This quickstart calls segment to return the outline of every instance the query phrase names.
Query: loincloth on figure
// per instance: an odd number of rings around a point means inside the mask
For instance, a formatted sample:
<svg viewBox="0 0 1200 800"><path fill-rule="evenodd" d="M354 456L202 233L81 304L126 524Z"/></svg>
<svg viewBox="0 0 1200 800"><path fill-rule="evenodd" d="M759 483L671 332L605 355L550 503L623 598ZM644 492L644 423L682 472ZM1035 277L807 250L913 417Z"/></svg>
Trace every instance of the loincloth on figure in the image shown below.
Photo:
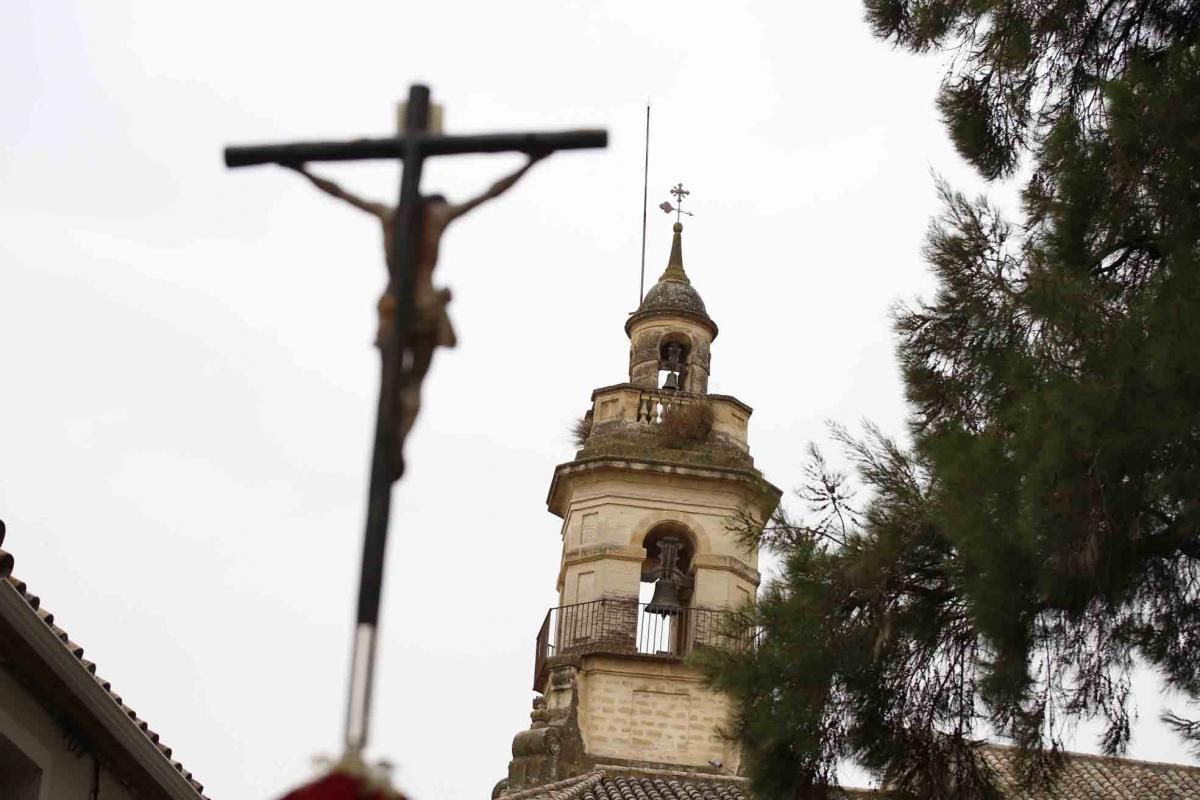
<svg viewBox="0 0 1200 800"><path fill-rule="evenodd" d="M414 299L414 316L409 335L410 346L419 342L432 342L434 347L455 347L458 341L447 311L447 306L451 298L450 289L431 289L424 291L418 291ZM395 315L398 304L397 298L389 291L381 296L377 304L378 322L375 344L379 348L394 332Z"/></svg>

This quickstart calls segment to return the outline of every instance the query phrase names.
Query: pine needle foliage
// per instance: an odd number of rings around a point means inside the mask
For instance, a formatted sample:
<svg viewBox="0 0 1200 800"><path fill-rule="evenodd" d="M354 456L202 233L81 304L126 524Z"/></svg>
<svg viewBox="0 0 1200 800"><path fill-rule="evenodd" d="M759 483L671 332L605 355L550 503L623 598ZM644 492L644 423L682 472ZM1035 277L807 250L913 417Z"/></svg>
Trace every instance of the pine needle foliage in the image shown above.
<svg viewBox="0 0 1200 800"><path fill-rule="evenodd" d="M953 53L937 104L959 152L988 180L1025 174L1021 220L1009 220L984 198L969 198L940 183L943 211L930 227L925 253L939 287L931 300L897 310L899 356L911 411L912 446L906 450L874 429L859 439L836 427L833 434L854 468L839 474L813 449L796 519L780 514L760 533L747 519L742 533L781 556L782 575L765 589L752 615L760 644L753 652L704 654L710 681L739 701L738 729L756 796L764 799L826 797L840 761L850 759L874 772L900 798L997 798L996 778L980 755L980 738L992 731L1022 747L1019 779L1031 791L1054 781L1066 732L1078 720L1101 719L1105 753L1121 754L1130 742L1131 671L1140 658L1187 698L1200 699L1200 3L1165 0L864 0L874 34L908 50ZM1166 722L1199 746L1200 722L1169 713Z"/></svg>

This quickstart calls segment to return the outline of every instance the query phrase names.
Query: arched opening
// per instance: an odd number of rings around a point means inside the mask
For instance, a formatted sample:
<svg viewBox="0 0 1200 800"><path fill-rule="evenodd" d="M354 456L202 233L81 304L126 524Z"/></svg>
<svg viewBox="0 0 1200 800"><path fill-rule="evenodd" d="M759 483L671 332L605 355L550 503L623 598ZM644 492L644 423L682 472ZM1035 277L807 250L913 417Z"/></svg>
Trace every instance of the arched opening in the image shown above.
<svg viewBox="0 0 1200 800"><path fill-rule="evenodd" d="M661 655L675 655L684 653L684 634L694 586L692 563L696 550L696 537L684 526L673 521L657 525L647 533L643 541L647 556L642 565L639 589L639 608L637 634L637 652Z"/></svg>

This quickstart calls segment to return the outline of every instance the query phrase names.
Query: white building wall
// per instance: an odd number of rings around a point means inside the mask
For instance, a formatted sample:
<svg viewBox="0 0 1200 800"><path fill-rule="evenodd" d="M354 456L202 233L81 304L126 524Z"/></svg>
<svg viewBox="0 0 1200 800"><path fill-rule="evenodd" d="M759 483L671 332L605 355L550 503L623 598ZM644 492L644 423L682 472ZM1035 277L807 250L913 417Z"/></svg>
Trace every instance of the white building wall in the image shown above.
<svg viewBox="0 0 1200 800"><path fill-rule="evenodd" d="M4 800L65 800L72 798L87 800L93 797L94 759L88 752L72 752L63 730L51 715L8 669L0 666L0 749L11 754L15 750L40 773L32 779L26 774L0 769L0 797ZM99 771L98 800L137 800L134 796L127 790L101 765Z"/></svg>

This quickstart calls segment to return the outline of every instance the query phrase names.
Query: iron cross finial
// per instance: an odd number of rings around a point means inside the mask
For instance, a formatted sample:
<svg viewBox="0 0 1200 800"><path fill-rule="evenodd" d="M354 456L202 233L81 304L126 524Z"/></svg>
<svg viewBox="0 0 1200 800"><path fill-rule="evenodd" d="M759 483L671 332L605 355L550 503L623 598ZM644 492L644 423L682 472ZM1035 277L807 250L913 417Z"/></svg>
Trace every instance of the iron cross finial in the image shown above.
<svg viewBox="0 0 1200 800"><path fill-rule="evenodd" d="M689 195L691 191L685 190L681 182L674 187L669 192L676 197L678 203L682 204L683 198Z"/></svg>
<svg viewBox="0 0 1200 800"><path fill-rule="evenodd" d="M662 202L659 207L666 213L676 212L677 216L677 222L681 221L681 215L686 214L690 217L694 215L690 212L682 210L683 199L690 194L690 191L685 189L680 181L674 188L670 189L670 193L675 196L678 207L673 206L670 202Z"/></svg>

